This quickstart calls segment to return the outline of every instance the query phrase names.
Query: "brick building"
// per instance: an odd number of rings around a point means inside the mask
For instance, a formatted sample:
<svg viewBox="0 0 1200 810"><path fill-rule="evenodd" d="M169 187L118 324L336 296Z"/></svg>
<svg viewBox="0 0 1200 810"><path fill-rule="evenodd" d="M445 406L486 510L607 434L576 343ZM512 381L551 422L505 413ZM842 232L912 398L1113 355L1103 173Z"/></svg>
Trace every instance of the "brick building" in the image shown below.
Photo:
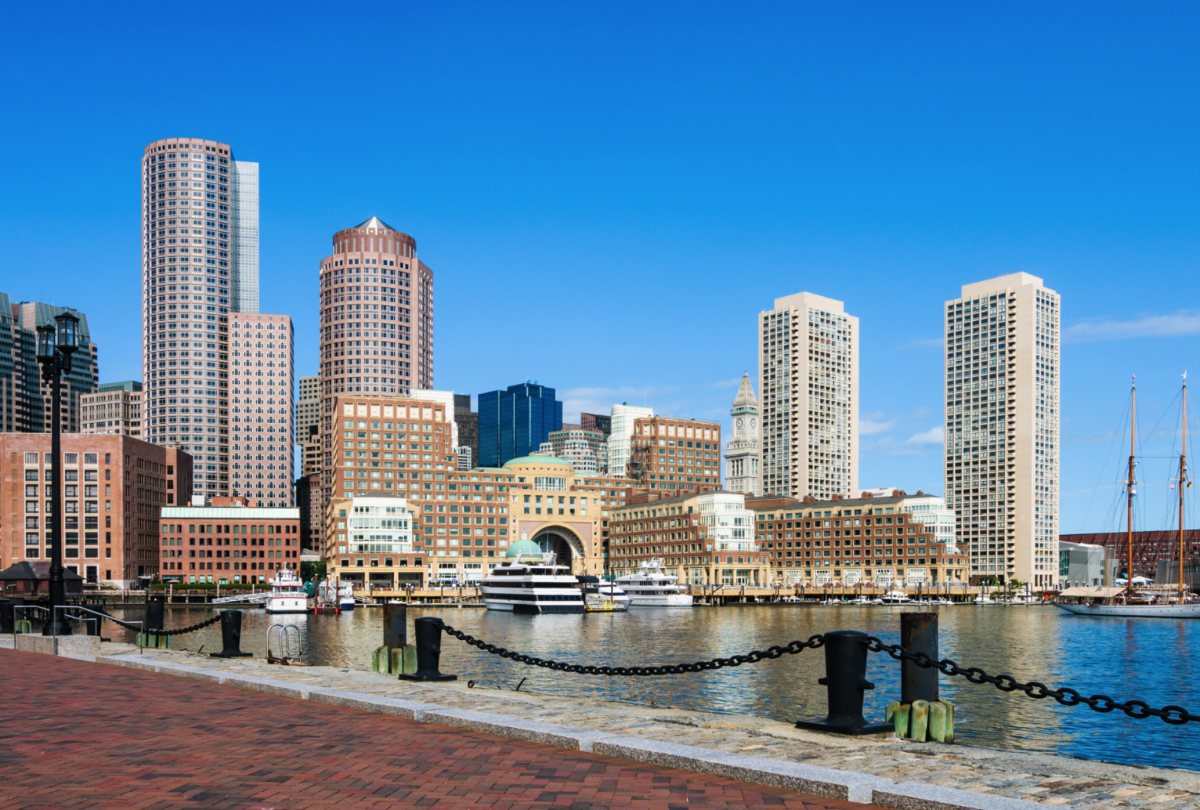
<svg viewBox="0 0 1200 810"><path fill-rule="evenodd" d="M260 507L255 502L235 497L217 497L209 507L163 507L159 522L161 541L161 577L163 581L185 583L266 583L283 568L299 572L300 546L300 509L287 507Z"/></svg>
<svg viewBox="0 0 1200 810"><path fill-rule="evenodd" d="M162 508L191 501L192 461L189 454L120 435L63 434L63 564L83 576L85 581L132 588L143 577L154 577L159 571L159 519ZM0 552L4 568L24 560L49 559L50 472L50 434L0 434Z"/></svg>
<svg viewBox="0 0 1200 810"><path fill-rule="evenodd" d="M668 496L693 492L705 492L720 489L720 465L721 427L719 423L657 416L651 416L634 419L627 473L638 489L665 492Z"/></svg>
<svg viewBox="0 0 1200 810"><path fill-rule="evenodd" d="M768 556L775 580L791 587L806 582L817 586L839 582L848 586L869 580L876 586L959 583L966 577L966 555L949 552L937 538L934 527L915 521L913 515L904 511L906 496L899 490L895 496L819 501L812 498L801 500L772 496L748 499L747 504L755 513L758 541Z"/></svg>
<svg viewBox="0 0 1200 810"><path fill-rule="evenodd" d="M756 541L754 512L747 507L743 494L718 491L667 497L652 492L635 494L627 504L613 511L611 526L611 570L616 577L636 573L641 563L653 559L662 559L665 572L677 576L680 582L695 585L766 587L772 582L769 559Z"/></svg>
<svg viewBox="0 0 1200 810"><path fill-rule="evenodd" d="M1157 531L1133 531L1133 563L1134 575L1154 579L1159 578L1159 562L1163 562L1172 582L1178 582L1179 536L1178 529ZM1128 535L1125 531L1099 533L1069 534L1059 536L1059 542L1096 545L1112 549L1118 575L1126 574L1128 551ZM1200 530L1184 530L1184 555L1185 565L1194 565L1200 558Z"/></svg>

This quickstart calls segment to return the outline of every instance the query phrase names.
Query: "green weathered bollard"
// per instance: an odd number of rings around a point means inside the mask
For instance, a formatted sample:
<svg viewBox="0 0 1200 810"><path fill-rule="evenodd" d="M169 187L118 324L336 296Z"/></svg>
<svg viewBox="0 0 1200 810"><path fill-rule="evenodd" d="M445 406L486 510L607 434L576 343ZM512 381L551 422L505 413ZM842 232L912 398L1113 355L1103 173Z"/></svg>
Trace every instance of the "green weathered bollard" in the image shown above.
<svg viewBox="0 0 1200 810"><path fill-rule="evenodd" d="M25 619L15 621L16 634L32 634L32 624L30 620Z"/></svg>
<svg viewBox="0 0 1200 810"><path fill-rule="evenodd" d="M916 700L912 705L910 716L910 724L909 735L910 739L917 741L924 742L927 737L928 724L930 711L930 703L924 700Z"/></svg>
<svg viewBox="0 0 1200 810"><path fill-rule="evenodd" d="M416 646L412 644L407 644L400 650L394 651L400 659L397 674L414 674L417 670L417 653Z"/></svg>
<svg viewBox="0 0 1200 810"><path fill-rule="evenodd" d="M904 704L899 704L893 714L892 720L895 725L895 736L902 739L909 737L909 728L910 722L911 706Z"/></svg>
<svg viewBox="0 0 1200 810"><path fill-rule="evenodd" d="M936 742L946 742L947 716L948 712L946 703L939 701L929 704L928 738Z"/></svg>

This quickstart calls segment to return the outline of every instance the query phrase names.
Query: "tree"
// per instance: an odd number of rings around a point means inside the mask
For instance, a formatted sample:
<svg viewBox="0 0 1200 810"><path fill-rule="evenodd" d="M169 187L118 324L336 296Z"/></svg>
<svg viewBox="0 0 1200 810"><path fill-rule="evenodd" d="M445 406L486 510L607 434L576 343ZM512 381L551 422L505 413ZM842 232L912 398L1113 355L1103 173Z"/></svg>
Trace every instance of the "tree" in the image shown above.
<svg viewBox="0 0 1200 810"><path fill-rule="evenodd" d="M313 579L324 580L326 576L326 567L324 561L319 561L313 562L304 560L301 564L301 579L304 581L312 581Z"/></svg>

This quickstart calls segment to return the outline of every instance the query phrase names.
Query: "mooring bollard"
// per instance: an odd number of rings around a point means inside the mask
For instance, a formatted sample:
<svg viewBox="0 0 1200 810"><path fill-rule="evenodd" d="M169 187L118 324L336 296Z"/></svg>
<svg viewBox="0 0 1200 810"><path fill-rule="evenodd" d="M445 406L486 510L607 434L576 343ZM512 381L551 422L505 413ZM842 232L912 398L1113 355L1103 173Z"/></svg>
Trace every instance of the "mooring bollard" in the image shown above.
<svg viewBox="0 0 1200 810"><path fill-rule="evenodd" d="M372 657L372 663L374 671L387 674L415 673L416 669L416 648L407 643L407 606L403 604L384 603L383 645L375 650Z"/></svg>
<svg viewBox="0 0 1200 810"><path fill-rule="evenodd" d="M17 615L16 606L25 604L23 599L18 599L0 603L0 633L9 634L15 633L15 624L17 620Z"/></svg>
<svg viewBox="0 0 1200 810"><path fill-rule="evenodd" d="M875 687L866 677L867 650L865 644L867 634L856 631L834 631L825 634L824 644L826 668L826 677L819 680L819 684L827 687L829 714L824 721L800 721L795 724L799 728L848 735L859 735L883 733L895 731L893 723L868 723L863 716L864 691Z"/></svg>
<svg viewBox="0 0 1200 810"><path fill-rule="evenodd" d="M403 680L426 681L450 681L457 680L457 676L443 674L439 672L440 650L443 622L439 617L422 617L414 621L416 644L417 670L411 674L401 674L397 677Z"/></svg>
<svg viewBox="0 0 1200 810"><path fill-rule="evenodd" d="M154 594L147 597L142 626L142 630L139 634L139 645L145 647L169 649L170 643L169 636L162 635L149 631L162 631L164 627L164 617L165 597L160 594Z"/></svg>
<svg viewBox="0 0 1200 810"><path fill-rule="evenodd" d="M235 657L251 657L251 653L240 651L240 644L242 621L242 610L226 610L221 613L221 625L223 649L220 653L210 653L212 657L230 658Z"/></svg>
<svg viewBox="0 0 1200 810"><path fill-rule="evenodd" d="M926 613L901 613L901 647L911 654L925 654L931 661L938 662L938 614L934 612ZM921 667L906 659L901 661L901 703L910 705L920 700L932 703L939 700L938 669Z"/></svg>

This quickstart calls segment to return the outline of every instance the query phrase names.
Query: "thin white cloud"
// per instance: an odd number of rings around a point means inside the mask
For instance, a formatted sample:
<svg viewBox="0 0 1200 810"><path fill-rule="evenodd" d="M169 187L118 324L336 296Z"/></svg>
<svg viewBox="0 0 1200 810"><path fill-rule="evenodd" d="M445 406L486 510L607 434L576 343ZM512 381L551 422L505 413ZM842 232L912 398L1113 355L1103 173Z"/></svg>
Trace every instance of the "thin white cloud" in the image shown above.
<svg viewBox="0 0 1200 810"><path fill-rule="evenodd" d="M1115 320L1084 322L1072 325L1063 331L1063 341L1077 343L1120 340L1137 338L1172 337L1200 335L1200 312L1185 312L1166 315L1150 315L1135 319L1120 321Z"/></svg>
<svg viewBox="0 0 1200 810"><path fill-rule="evenodd" d="M859 434L864 436L885 434L894 428L898 420L893 418L885 421L876 421L868 419L860 419L859 426Z"/></svg>
<svg viewBox="0 0 1200 810"><path fill-rule="evenodd" d="M934 348L941 349L944 345L944 339L940 337L935 338L920 338L912 340L902 346L902 348L916 347L925 348Z"/></svg>
<svg viewBox="0 0 1200 810"><path fill-rule="evenodd" d="M944 443L944 431L943 427L939 425L922 432L915 434L906 440L905 444L910 445L935 445Z"/></svg>

